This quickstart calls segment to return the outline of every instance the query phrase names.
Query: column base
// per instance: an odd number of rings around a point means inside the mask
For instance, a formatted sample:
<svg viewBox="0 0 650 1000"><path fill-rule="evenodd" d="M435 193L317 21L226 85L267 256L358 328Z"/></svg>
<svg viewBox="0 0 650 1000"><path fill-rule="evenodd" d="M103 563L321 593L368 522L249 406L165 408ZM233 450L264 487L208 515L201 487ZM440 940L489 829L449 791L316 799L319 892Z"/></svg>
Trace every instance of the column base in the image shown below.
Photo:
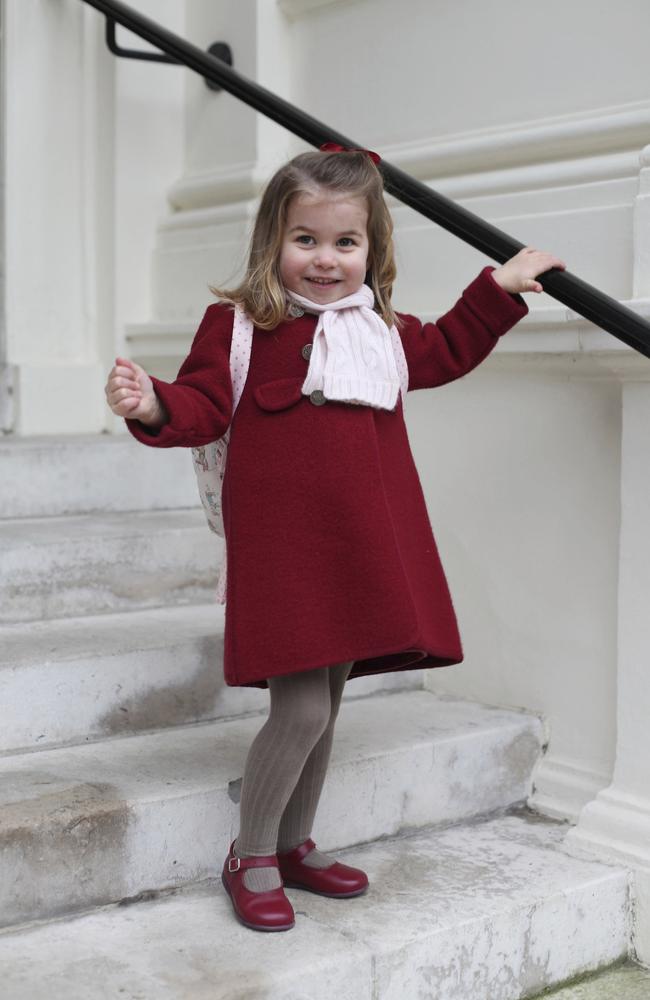
<svg viewBox="0 0 650 1000"><path fill-rule="evenodd" d="M553 818L567 820L572 823L577 823L582 811L588 803L592 802L599 791L607 787L611 781L611 774L605 774L584 767L570 759L548 755L540 761L533 775L533 792L529 799L529 805L535 810Z"/></svg>
<svg viewBox="0 0 650 1000"><path fill-rule="evenodd" d="M602 861L623 864L631 869L630 885L632 917L631 957L644 964L650 964L650 800L618 790L611 785L585 807L576 826L569 830L564 841L564 850L571 855L580 858L597 858Z"/></svg>
<svg viewBox="0 0 650 1000"><path fill-rule="evenodd" d="M621 791L610 785L599 793L596 798L584 808L575 827L568 832L564 845L598 855L602 859L622 862L633 866L650 867L650 799Z"/></svg>
<svg viewBox="0 0 650 1000"><path fill-rule="evenodd" d="M15 373L14 366L5 364L0 364L0 433L9 433L13 431L14 425L14 387Z"/></svg>

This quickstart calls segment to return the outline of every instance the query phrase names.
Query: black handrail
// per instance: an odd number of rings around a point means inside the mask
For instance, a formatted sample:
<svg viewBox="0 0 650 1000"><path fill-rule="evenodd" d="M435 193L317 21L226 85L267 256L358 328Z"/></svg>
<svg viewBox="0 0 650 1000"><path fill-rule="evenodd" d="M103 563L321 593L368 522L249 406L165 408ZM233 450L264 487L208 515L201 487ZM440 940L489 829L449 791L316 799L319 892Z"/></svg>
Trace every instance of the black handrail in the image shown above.
<svg viewBox="0 0 650 1000"><path fill-rule="evenodd" d="M155 46L176 61L195 71L317 148L328 140L348 146L358 146L362 144L325 125L268 90L244 77L220 60L116 0L82 0ZM402 202L498 262L503 263L526 246L494 226L382 159L380 166L386 190ZM537 278L545 292L645 356L650 358L650 324L636 313L567 270L552 268Z"/></svg>

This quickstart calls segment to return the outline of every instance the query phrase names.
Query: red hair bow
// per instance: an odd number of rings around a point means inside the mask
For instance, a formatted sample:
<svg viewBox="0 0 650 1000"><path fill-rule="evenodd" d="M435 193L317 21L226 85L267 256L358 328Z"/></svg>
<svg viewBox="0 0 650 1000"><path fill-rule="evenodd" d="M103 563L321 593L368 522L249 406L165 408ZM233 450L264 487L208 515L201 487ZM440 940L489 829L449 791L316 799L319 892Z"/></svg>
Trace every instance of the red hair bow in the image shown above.
<svg viewBox="0 0 650 1000"><path fill-rule="evenodd" d="M334 142L327 142L320 146L320 151L329 152L362 152L369 156L376 165L380 163L381 157L375 152L358 147L346 147Z"/></svg>

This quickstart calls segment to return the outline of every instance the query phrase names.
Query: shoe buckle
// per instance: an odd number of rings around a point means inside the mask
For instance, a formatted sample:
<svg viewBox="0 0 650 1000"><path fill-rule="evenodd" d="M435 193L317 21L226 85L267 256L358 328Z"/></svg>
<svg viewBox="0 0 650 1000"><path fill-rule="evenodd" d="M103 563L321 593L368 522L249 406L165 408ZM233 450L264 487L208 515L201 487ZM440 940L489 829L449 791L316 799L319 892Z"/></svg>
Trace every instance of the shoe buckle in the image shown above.
<svg viewBox="0 0 650 1000"><path fill-rule="evenodd" d="M228 869L229 873L237 872L240 868L240 857L232 857L228 859ZM232 866L234 862L235 867Z"/></svg>

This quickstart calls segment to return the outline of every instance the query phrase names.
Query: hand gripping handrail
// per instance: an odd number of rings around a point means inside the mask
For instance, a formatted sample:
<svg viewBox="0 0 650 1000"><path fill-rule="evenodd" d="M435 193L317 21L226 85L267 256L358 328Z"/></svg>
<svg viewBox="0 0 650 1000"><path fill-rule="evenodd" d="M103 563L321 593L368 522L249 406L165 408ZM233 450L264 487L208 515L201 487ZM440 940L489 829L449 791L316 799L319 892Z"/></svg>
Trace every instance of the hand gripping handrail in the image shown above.
<svg viewBox="0 0 650 1000"><path fill-rule="evenodd" d="M176 61L191 69L316 147L330 140L346 146L362 146L362 144L327 126L261 86L247 79L221 60L166 29L117 0L82 0L106 16L152 44ZM525 246L499 229L382 159L379 168L383 175L385 189L399 200L496 261L502 264ZM645 356L650 358L650 324L635 312L567 270L553 268L536 277L546 293Z"/></svg>

